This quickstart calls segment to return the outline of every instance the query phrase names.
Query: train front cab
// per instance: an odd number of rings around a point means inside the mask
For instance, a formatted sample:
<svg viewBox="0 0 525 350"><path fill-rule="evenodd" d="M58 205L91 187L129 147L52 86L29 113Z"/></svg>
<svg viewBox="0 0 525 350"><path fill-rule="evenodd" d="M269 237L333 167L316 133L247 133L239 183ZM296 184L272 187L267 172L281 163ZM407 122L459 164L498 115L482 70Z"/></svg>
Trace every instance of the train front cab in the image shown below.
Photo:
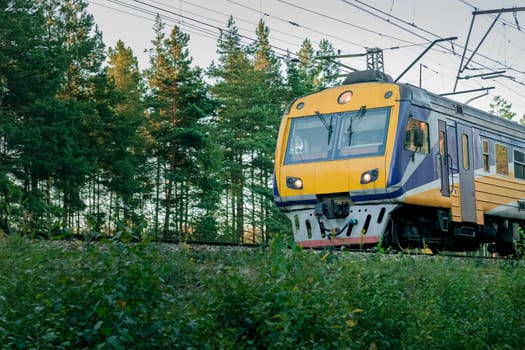
<svg viewBox="0 0 525 350"><path fill-rule="evenodd" d="M363 82L328 89L318 93L300 98L292 104L283 119L277 143L274 193L277 204L291 220L295 240L300 245L307 247L319 247L329 245L369 245L378 243L387 227L390 215L398 206L395 199L399 186L388 186L391 180L390 167L393 158L398 124L400 92L397 84L377 82Z"/></svg>

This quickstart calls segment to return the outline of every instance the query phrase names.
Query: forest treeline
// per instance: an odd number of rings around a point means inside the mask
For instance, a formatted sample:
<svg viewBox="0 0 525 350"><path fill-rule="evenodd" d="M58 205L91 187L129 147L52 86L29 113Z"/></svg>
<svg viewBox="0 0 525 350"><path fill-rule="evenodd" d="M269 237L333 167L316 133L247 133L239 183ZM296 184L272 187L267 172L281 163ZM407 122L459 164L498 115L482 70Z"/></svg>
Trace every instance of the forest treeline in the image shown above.
<svg viewBox="0 0 525 350"><path fill-rule="evenodd" d="M0 232L57 236L75 234L172 239L190 239L236 241L266 240L274 232L287 232L289 223L273 204L272 176L275 142L283 110L293 98L334 84L339 70L332 62L314 60L315 55L334 55L334 48L328 40L322 40L316 48L308 38L303 41L300 51L280 58L269 44L269 29L262 20L254 30L257 39L248 44L243 43L232 17L220 33L217 43L217 60L203 68L194 66L188 47L190 36L175 25L168 28L158 15L153 27L148 69L141 71L132 50L121 40L113 47L106 48L85 0L3 0L0 13Z"/></svg>

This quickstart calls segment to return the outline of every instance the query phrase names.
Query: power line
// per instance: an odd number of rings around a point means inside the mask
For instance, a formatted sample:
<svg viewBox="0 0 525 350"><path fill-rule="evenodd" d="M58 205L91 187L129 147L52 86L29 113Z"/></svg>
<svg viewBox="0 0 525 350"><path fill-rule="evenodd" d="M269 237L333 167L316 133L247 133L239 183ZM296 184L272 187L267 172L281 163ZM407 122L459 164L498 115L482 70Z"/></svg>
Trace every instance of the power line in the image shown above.
<svg viewBox="0 0 525 350"><path fill-rule="evenodd" d="M146 7L142 7L118 0L106 0L124 7L130 9L140 12L142 14L147 14L155 17L157 13L165 20L167 19L182 26L190 27L202 32L206 33L208 37L215 39L219 39L222 31L228 30L220 26L211 24L207 22L185 15L181 13L177 13L169 9L139 0L134 0L132 1ZM275 55L281 58L285 58L289 55L295 55L295 53L290 53L288 49L284 49L275 45L270 45L271 48L276 51ZM255 42L258 40L249 36L239 33L239 37L249 43ZM179 17L187 21L176 21L173 17L166 16L166 13L172 16ZM158 13L147 8L151 8L158 11ZM283 52L283 54L279 54L278 52ZM145 17L139 16L141 18Z"/></svg>
<svg viewBox="0 0 525 350"><path fill-rule="evenodd" d="M183 0L179 0L179 2L184 3L190 6L198 8L203 10L208 11L225 16L226 17L231 15L220 11L214 10L213 10L207 7L198 5L188 1ZM305 38L301 37L288 32L280 31L272 28L271 32L273 33L277 33L297 39L302 40ZM244 19L237 16L234 16L235 20L239 22L242 22L256 26L258 24ZM274 40L279 40L281 39L274 38Z"/></svg>
<svg viewBox="0 0 525 350"><path fill-rule="evenodd" d="M320 31L310 27L304 26L296 22L297 21L288 20L266 13L263 14L268 17L274 18L280 21L291 25L296 27L300 27L313 32L321 35L327 37L341 41L350 44L357 46L362 47L361 45L333 35ZM226 1L234 4L254 11L259 12L258 10L249 7L231 0L226 0Z"/></svg>
<svg viewBox="0 0 525 350"><path fill-rule="evenodd" d="M383 11L365 3L359 0L353 0L356 2L377 12L390 17L408 26L416 28L421 31L428 34L438 38L441 37L436 34L418 26L413 23L410 23L404 20L386 13ZM351 3L347 0L341 0L344 2L363 11L372 15L397 27L411 34L421 38L425 38L423 36L417 33L380 16L371 11L357 5ZM507 66L496 60L484 55L479 54L479 56L487 60L500 65L507 67ZM492 68L488 66L477 61L472 60L472 62L488 70L492 70ZM515 79L514 82L519 84L525 87L525 84ZM444 49L451 53L455 54L453 50L444 47ZM461 48L465 48L460 45L457 45ZM512 69L509 66L508 69Z"/></svg>
<svg viewBox="0 0 525 350"><path fill-rule="evenodd" d="M99 6L111 9L117 12L154 22L157 12L152 11L132 4L117 0L106 0L109 2L122 7L136 11L139 13L134 13L123 10L118 8L107 6L91 0L90 2ZM210 36L210 31L206 29L193 25L189 23L180 23L180 21L176 21L175 19L165 15L161 15L161 18L166 21L172 22L179 23L183 26L190 29L188 32L205 36L211 38L215 38L215 36ZM148 17L144 17L143 14L150 16ZM195 31L191 30L192 29L197 30Z"/></svg>
<svg viewBox="0 0 525 350"><path fill-rule="evenodd" d="M224 23L217 19L193 12L186 10L184 10L185 13L194 16L198 16L207 20L219 23ZM215 11L211 11L209 8L202 6L195 5L186 1L178 0L182 3L188 4L188 5L196 7L206 11L214 12L216 14L220 14L227 17L231 16L228 14ZM164 6L169 9L176 10L173 6L160 2L161 1L149 0L152 2ZM278 38L271 36L270 39L284 43L290 45L295 45L294 43ZM252 25L257 28L257 23L255 23L241 19L237 17L234 17L235 20L239 22L244 22ZM236 27L241 31L247 32L251 32L252 30L238 26ZM287 33L281 32L284 35L288 35ZM272 30L272 33L275 32L277 33L277 31Z"/></svg>
<svg viewBox="0 0 525 350"><path fill-rule="evenodd" d="M90 0L90 3L98 6L102 7L121 13L139 18L149 21L152 21L150 17L146 17L130 12L125 11L121 9L114 7L113 7L99 3L96 1ZM107 1L112 2L111 0L107 0Z"/></svg>
<svg viewBox="0 0 525 350"><path fill-rule="evenodd" d="M223 25L216 24L219 20L206 14L206 10L218 17L227 15L218 9L214 9L209 6L202 6L192 1L178 0L192 8L193 12L185 8L178 8L153 0L134 1L130 0L107 0L112 6L90 0L91 3L142 19L152 20L158 13L164 21L175 23L189 32L204 36L213 39L219 39L222 31L229 30ZM385 12L378 8L368 5L363 1L342 1L345 3L355 7L412 35L425 41L423 44L418 44L406 39L382 34L377 31L358 26L350 21L344 21L338 18L299 5L293 4L293 0L274 0L301 11L305 11L318 16L316 28L328 28L330 22L347 25L362 31L403 43L409 43L405 47L427 45L432 39L439 36L430 31L415 25L414 20L410 23ZM293 11L282 13L293 13L294 17L286 18L263 12L262 8L257 9L244 5L239 1L223 0L257 13L262 17L271 19L269 23L277 21L290 25L290 31L278 31L268 26L273 34L279 34L270 37L270 41L285 42L288 47L294 44L286 41L285 37L302 38L296 34L303 30L311 32L359 47L365 48L370 45L353 42L341 37L302 25L298 19L299 12ZM473 63L486 70L495 70L494 64L513 71L520 72L518 67L514 68L497 60L481 55L476 56L484 59L486 63L476 58ZM270 45L278 58L297 57L296 53L277 45ZM443 54L450 54L457 56L456 52L458 45L440 47L436 46L431 50L437 53L440 48ZM253 35L245 34L247 30L241 27L240 39L243 43L252 43L256 40ZM501 82L502 77L497 82L503 89L517 93L511 88L514 83L525 85L518 81ZM244 23L254 23L249 21L247 16L236 16L237 21ZM428 58L440 65L446 64L446 60L437 60L432 55ZM450 69L442 66L440 76L446 75ZM512 48L518 48L520 53L525 51L513 42ZM463 81L467 86L477 82L471 81ZM516 28L514 23L508 23L508 27ZM460 0L458 1L470 6L467 2ZM516 54L516 60L521 56ZM387 49L401 48L402 46ZM522 95L520 99L525 99Z"/></svg>
<svg viewBox="0 0 525 350"><path fill-rule="evenodd" d="M424 32L437 38L441 37L434 33L416 25L414 23L410 23L399 18L389 15L398 21L399 21L405 24L416 28ZM479 54L479 56L494 63L505 66L510 70L512 68L500 62L485 55ZM370 5L366 4L359 0L353 0L364 5L374 10L383 14L387 14L385 12ZM475 61L473 62L485 68L490 69L490 68L478 62ZM410 33L416 35L413 31L400 27L404 30ZM345 2L353 6L355 5L349 3L348 0L342 0ZM519 73L525 74L525 72L517 71ZM465 48L464 47L457 45L461 48ZM509 25L512 25L509 21ZM464 3L466 2L459 0Z"/></svg>
<svg viewBox="0 0 525 350"><path fill-rule="evenodd" d="M311 13L325 18L339 23L353 27L360 30L380 36L386 38L398 41L407 43L411 46L419 46L422 44L418 44L382 33L345 21L339 19L301 6L292 3L284 0L277 0L280 2L285 4L302 10ZM364 49L368 47L365 45L361 45L357 44L355 45L360 46Z"/></svg>

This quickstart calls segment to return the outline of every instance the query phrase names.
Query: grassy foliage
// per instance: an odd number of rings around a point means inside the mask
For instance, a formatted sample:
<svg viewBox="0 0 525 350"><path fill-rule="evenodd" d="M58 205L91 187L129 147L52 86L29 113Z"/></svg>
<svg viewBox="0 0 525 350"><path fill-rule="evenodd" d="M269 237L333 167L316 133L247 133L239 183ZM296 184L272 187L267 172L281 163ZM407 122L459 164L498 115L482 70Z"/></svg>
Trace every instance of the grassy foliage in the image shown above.
<svg viewBox="0 0 525 350"><path fill-rule="evenodd" d="M458 261L445 258L423 258L378 255L365 258L327 252L312 252L289 246L285 240L274 239L270 248L244 251L203 252L185 248L174 253L161 253L154 244L130 245L120 243L90 244L67 250L52 248L11 237L0 241L0 344L9 349L76 349L87 348L116 349L339 349L511 349L525 348L525 298L525 272L523 263Z"/></svg>

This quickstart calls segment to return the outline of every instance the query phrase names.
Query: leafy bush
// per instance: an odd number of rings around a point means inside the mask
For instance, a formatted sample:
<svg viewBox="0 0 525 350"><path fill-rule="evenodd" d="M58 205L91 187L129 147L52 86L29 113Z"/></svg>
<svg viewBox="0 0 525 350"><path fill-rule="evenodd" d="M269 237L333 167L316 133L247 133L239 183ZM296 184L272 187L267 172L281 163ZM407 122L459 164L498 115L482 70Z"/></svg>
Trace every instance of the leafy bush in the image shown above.
<svg viewBox="0 0 525 350"><path fill-rule="evenodd" d="M97 245L84 245L73 251L46 248L42 246L30 245L21 239L11 239L2 246L0 258L0 314L0 341L6 348L47 348L51 349L108 347L113 348L156 348L170 342L170 335L164 334L161 325L165 320L166 314L163 309L164 293L168 286L163 285L163 275L166 271L157 254L151 247L116 243L101 247Z"/></svg>
<svg viewBox="0 0 525 350"><path fill-rule="evenodd" d="M205 251L186 247L170 253L152 244L126 244L117 242L81 244L65 249L11 237L0 241L0 342L6 349L79 349L83 348L124 349L441 349L525 349L525 302L523 296L525 281L524 262L504 261L490 262L396 255L374 255L363 257L330 251L305 251L282 238L273 239L270 247L250 250Z"/></svg>

